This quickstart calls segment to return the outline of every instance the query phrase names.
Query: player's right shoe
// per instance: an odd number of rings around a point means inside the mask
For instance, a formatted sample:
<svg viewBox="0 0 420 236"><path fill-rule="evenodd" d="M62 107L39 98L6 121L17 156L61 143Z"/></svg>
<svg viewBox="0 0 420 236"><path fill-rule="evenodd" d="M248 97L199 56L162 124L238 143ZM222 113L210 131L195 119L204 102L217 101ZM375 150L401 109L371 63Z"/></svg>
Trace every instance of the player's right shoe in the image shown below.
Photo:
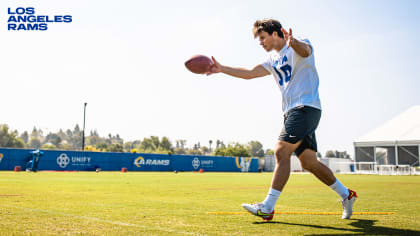
<svg viewBox="0 0 420 236"><path fill-rule="evenodd" d="M356 192L352 190L349 189L349 196L345 199L342 201L343 211L342 215L342 219L350 219L353 213L353 205L356 200L357 196Z"/></svg>
<svg viewBox="0 0 420 236"><path fill-rule="evenodd" d="M242 204L242 207L252 214L256 216L260 217L264 220L265 220L269 221L273 219L274 214L274 210L271 212L265 212L264 209L264 204L262 203L257 203L255 204Z"/></svg>

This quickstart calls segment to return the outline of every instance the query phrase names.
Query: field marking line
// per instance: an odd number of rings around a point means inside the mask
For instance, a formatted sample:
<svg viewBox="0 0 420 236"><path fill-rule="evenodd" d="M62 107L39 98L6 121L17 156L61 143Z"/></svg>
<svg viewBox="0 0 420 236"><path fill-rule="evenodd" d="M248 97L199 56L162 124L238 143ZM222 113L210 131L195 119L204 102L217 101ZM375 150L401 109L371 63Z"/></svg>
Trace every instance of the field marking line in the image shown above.
<svg viewBox="0 0 420 236"><path fill-rule="evenodd" d="M275 212L274 214L294 215L342 215L342 212ZM245 212L207 212L204 214L211 215L238 215L249 214L251 213ZM395 214L395 212L353 212L353 215L388 215Z"/></svg>
<svg viewBox="0 0 420 236"><path fill-rule="evenodd" d="M83 219L101 222L117 225L135 227L154 230L162 231L172 233L190 235L204 235L202 234L194 233L190 232L180 231L168 229L166 228L141 225L129 223L125 222L108 220L100 218L94 217L85 216L73 214L56 211L46 210L34 208L20 207L7 205L9 206L2 205L2 207L10 207L23 210L34 212L40 212L55 215L74 217L74 218Z"/></svg>

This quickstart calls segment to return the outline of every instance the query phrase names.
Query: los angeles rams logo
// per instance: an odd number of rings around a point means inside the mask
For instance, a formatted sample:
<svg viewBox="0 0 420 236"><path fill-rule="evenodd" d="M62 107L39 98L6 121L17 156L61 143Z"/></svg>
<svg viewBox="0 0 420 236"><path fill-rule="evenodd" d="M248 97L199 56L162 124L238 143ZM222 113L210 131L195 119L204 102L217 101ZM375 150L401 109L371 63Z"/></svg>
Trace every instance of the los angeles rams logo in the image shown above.
<svg viewBox="0 0 420 236"><path fill-rule="evenodd" d="M140 156L141 157L136 158L134 161L134 165L138 166L136 167L141 167L141 165L144 165L144 158Z"/></svg>

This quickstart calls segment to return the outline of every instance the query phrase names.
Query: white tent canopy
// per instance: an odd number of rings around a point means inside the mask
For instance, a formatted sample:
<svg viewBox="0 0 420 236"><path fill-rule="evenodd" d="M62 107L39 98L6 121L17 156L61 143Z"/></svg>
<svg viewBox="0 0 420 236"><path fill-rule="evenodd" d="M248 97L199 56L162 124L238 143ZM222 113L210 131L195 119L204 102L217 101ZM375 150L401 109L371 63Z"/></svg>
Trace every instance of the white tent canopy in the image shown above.
<svg viewBox="0 0 420 236"><path fill-rule="evenodd" d="M359 162L373 162L379 165L419 165L420 143L420 106L414 106L383 124L372 131L361 137L354 142L356 161Z"/></svg>
<svg viewBox="0 0 420 236"><path fill-rule="evenodd" d="M420 105L418 106L414 106L385 123L372 131L361 137L354 142L355 146L371 146L372 144L379 145L411 144L420 144Z"/></svg>

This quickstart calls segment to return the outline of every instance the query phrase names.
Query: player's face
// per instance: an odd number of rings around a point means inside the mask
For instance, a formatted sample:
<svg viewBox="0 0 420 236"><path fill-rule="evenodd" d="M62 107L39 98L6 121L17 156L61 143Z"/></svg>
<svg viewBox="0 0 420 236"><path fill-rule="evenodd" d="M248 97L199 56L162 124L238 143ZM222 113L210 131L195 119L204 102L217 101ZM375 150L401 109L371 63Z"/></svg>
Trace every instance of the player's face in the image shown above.
<svg viewBox="0 0 420 236"><path fill-rule="evenodd" d="M258 37L260 42L260 44L267 52L271 51L274 47L274 40L273 35L271 35L264 31L262 31L258 33Z"/></svg>

